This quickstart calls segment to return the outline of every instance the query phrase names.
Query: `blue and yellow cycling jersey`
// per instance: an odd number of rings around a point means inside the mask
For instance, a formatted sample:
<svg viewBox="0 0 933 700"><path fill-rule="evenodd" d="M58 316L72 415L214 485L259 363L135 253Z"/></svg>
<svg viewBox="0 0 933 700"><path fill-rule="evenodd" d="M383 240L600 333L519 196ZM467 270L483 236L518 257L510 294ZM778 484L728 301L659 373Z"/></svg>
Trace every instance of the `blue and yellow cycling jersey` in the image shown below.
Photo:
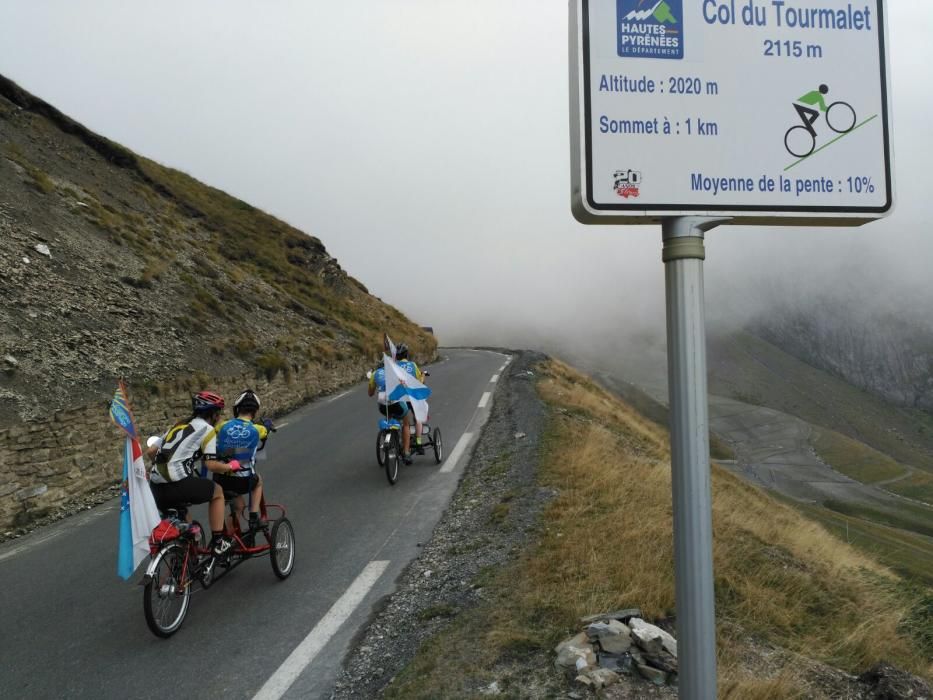
<svg viewBox="0 0 933 700"><path fill-rule="evenodd" d="M244 467L253 467L255 463L255 456L260 443L268 437L268 431L264 426L245 419L235 418L223 422L216 428L217 451L218 457L223 460L237 459ZM244 474L235 471L231 476L249 476L249 470Z"/></svg>
<svg viewBox="0 0 933 700"><path fill-rule="evenodd" d="M369 385L371 389L378 389L379 392L385 392L386 385L385 378L385 371L384 367L380 365L370 376Z"/></svg>
<svg viewBox="0 0 933 700"><path fill-rule="evenodd" d="M371 375L369 381L369 386L370 390L379 392L378 398L380 402L385 403L386 380L385 379L385 368L380 365ZM420 381L423 381L423 374L417 364L409 360L402 360L397 363L400 367L404 368L406 372Z"/></svg>
<svg viewBox="0 0 933 700"><path fill-rule="evenodd" d="M410 375L423 382L423 374L417 364L410 360L402 360L397 363L406 370Z"/></svg>

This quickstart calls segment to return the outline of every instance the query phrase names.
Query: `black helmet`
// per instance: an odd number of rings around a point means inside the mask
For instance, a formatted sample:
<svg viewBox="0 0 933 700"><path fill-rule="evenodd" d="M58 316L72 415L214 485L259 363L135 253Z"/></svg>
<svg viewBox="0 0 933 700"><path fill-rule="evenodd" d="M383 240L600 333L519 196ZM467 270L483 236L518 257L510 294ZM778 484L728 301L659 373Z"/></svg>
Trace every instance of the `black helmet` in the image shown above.
<svg viewBox="0 0 933 700"><path fill-rule="evenodd" d="M396 359L401 360L408 359L409 353L409 349L407 345L402 343L397 346L396 353Z"/></svg>
<svg viewBox="0 0 933 700"><path fill-rule="evenodd" d="M210 391L201 391L192 397L192 411L196 415L222 411L225 406L224 399L220 395Z"/></svg>
<svg viewBox="0 0 933 700"><path fill-rule="evenodd" d="M234 417L238 417L240 412L254 413L259 410L261 403L258 396L250 389L246 389L235 399L233 406Z"/></svg>

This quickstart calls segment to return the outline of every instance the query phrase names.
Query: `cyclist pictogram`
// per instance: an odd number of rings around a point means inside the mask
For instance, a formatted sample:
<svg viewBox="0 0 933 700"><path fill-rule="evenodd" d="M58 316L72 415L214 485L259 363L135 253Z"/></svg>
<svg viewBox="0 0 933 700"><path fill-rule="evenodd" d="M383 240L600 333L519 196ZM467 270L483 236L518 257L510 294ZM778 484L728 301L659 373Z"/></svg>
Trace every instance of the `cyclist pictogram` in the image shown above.
<svg viewBox="0 0 933 700"><path fill-rule="evenodd" d="M817 90L810 91L799 98L792 105L803 123L792 127L785 133L784 141L785 147L790 154L799 158L804 158L812 154L816 147L817 134L815 125L821 114L825 115L825 124L833 131L840 134L848 133L855 127L856 113L849 103L839 101L833 102L827 107L824 96L829 92L828 85L821 84Z"/></svg>

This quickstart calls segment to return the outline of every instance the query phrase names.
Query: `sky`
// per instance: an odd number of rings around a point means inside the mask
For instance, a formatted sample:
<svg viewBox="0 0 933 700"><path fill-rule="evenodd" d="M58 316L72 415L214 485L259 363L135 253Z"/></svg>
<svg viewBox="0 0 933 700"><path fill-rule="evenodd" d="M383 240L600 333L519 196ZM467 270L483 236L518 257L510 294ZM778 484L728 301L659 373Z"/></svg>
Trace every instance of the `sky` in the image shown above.
<svg viewBox="0 0 933 700"><path fill-rule="evenodd" d="M348 272L419 323L433 326L444 344L546 345L559 336L569 348L664 325L664 278L659 226L583 226L571 217L568 64L568 6L566 0L302 0L160 0L4 0L0 6L0 72L99 133L262 208L320 239ZM893 106L893 141L897 206L892 217L857 228L722 227L707 234L706 286L708 314L729 313L741 318L767 312L767 301L788 292L802 298L825 289L877 296L925 312L933 298L928 270L933 257L929 163L933 154L933 94L929 77L933 56L933 4L925 0L897 0L888 5Z"/></svg>

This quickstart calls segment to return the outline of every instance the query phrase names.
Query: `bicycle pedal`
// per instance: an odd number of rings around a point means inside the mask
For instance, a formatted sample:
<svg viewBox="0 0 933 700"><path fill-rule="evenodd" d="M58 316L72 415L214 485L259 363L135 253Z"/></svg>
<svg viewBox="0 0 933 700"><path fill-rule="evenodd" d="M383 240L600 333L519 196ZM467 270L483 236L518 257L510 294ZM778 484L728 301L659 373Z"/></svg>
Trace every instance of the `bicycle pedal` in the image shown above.
<svg viewBox="0 0 933 700"><path fill-rule="evenodd" d="M214 558L211 558L205 565L201 571L199 577L199 581L201 584L202 588L207 589L213 584L213 569L216 562Z"/></svg>

